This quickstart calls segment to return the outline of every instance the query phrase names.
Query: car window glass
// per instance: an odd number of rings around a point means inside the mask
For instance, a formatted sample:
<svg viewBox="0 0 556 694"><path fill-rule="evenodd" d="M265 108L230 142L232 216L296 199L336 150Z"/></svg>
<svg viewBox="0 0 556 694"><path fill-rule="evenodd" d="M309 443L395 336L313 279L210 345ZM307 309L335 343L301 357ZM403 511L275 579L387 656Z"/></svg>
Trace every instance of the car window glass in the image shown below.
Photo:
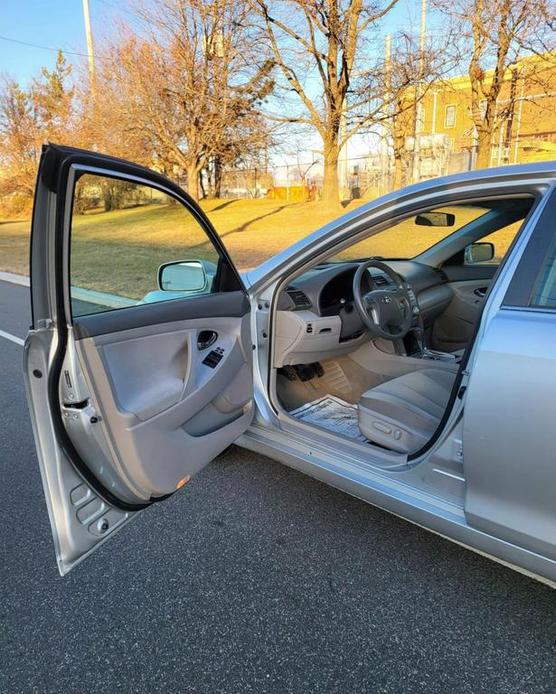
<svg viewBox="0 0 556 694"><path fill-rule="evenodd" d="M530 303L531 306L551 308L552 309L556 308L556 237L552 242L541 266L532 293Z"/></svg>
<svg viewBox="0 0 556 694"><path fill-rule="evenodd" d="M454 233L470 222L488 213L489 209L478 206L466 205L454 205L454 206L431 209L426 214L432 215L439 213L453 216L449 219L453 224L436 226L425 224L427 220L422 218L419 223L416 217L411 217L395 224L351 246L335 256L330 260L355 260L372 257L397 258L412 258L427 250L445 238Z"/></svg>
<svg viewBox="0 0 556 694"><path fill-rule="evenodd" d="M474 265L499 265L507 252L524 221L521 219L496 231L480 239L481 242L488 242L494 244L494 257L488 261L480 262L475 262Z"/></svg>
<svg viewBox="0 0 556 694"><path fill-rule="evenodd" d="M85 174L78 179L75 189L72 214L70 256L71 304L73 317L142 304L200 295L211 292L219 258L219 254L204 230L189 210L174 198L152 187L125 180L89 174ZM160 275L158 270L165 264L169 264Z"/></svg>

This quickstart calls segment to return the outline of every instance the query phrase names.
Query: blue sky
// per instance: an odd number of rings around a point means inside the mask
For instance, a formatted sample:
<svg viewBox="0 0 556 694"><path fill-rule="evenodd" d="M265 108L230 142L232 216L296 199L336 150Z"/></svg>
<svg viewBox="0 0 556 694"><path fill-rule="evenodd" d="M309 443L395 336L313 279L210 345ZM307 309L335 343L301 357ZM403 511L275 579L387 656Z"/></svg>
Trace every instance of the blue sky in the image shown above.
<svg viewBox="0 0 556 694"><path fill-rule="evenodd" d="M0 36L24 42L52 48L48 50L17 44L0 38L0 73L6 73L24 83L37 73L41 66L51 67L55 60L57 48L66 50L68 60L80 62L81 58L68 52L86 53L86 48L82 6L82 0L3 0L0 4ZM108 34L119 16L129 17L129 0L89 0L93 33L99 40ZM394 32L403 28L415 30L419 26L420 0L399 0L399 4L392 13L384 30Z"/></svg>
<svg viewBox="0 0 556 694"><path fill-rule="evenodd" d="M0 72L7 73L20 81L25 82L38 72L41 66L53 66L56 56L56 51L59 47L68 52L67 58L73 62L82 60L79 56L72 56L69 52L86 53L86 44L83 17L82 0L4 0L0 5L0 36L51 48L56 50L48 50L26 46L0 39ZM99 38L109 33L118 15L127 10L127 2L120 0L89 0L93 30L93 34Z"/></svg>

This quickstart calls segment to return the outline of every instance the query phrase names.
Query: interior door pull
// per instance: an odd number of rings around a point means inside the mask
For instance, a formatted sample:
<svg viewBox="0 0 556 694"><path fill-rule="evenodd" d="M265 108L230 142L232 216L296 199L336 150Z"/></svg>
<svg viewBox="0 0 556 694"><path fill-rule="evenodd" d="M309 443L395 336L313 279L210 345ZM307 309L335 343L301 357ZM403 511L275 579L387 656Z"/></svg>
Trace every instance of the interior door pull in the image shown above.
<svg viewBox="0 0 556 694"><path fill-rule="evenodd" d="M215 331L209 330L203 330L199 332L197 340L197 346L200 351L207 349L215 343L219 335Z"/></svg>

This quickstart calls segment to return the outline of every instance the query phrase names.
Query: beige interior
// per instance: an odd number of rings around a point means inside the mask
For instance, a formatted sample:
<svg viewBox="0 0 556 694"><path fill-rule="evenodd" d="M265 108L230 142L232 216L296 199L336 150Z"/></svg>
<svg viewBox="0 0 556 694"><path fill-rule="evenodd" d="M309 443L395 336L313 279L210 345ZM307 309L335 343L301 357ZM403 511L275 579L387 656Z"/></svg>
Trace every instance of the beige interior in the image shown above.
<svg viewBox="0 0 556 694"><path fill-rule="evenodd" d="M372 340L366 335L366 341L348 354L343 354L320 361L323 373L304 381L298 378L290 381L283 368L277 372L276 391L279 401L285 410L297 417L297 411L304 406L330 396L357 406L358 430L368 441L401 453L413 452L426 443L438 425L443 414L458 370L457 362L434 361L400 355L395 352L392 343L380 339ZM329 423L317 419L314 424L328 428Z"/></svg>

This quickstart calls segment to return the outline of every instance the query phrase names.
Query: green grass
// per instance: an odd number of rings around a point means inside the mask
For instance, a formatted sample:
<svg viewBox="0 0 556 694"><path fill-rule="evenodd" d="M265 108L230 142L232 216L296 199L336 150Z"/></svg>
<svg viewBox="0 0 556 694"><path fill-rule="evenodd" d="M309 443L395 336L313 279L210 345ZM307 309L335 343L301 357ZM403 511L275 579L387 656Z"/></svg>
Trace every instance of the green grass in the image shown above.
<svg viewBox="0 0 556 694"><path fill-rule="evenodd" d="M107 212L96 211L75 217L73 225L72 260L72 282L78 286L139 298L155 286L157 268L161 263L186 258L214 258L214 251L195 221L179 205L155 205ZM212 200L201 203L239 269L244 270L255 266L337 216L342 210L327 212L319 202L289 203L264 200ZM28 252L30 221L0 222L0 270L28 274ZM348 209L353 209L357 203L352 203Z"/></svg>
<svg viewBox="0 0 556 694"><path fill-rule="evenodd" d="M30 222L26 221L0 221L0 270L28 275L29 252Z"/></svg>
<svg viewBox="0 0 556 694"><path fill-rule="evenodd" d="M157 268L162 262L191 258L214 258L214 250L197 224L180 206L173 204L143 206L110 212L96 211L75 217L73 228L71 281L74 285L138 299L156 287ZM339 215L342 209L327 211L320 202L293 203L265 200L213 200L201 203L239 269L244 270L255 266ZM409 220L397 226L396 232L367 239L344 253L344 257L367 257L373 255L412 256L446 235L445 228L417 227ZM29 222L0 222L0 270L28 275ZM514 234L517 226L498 232L497 255L504 253ZM457 226L472 219L481 211L461 208L457 211ZM352 203L346 210L355 209L358 203Z"/></svg>

